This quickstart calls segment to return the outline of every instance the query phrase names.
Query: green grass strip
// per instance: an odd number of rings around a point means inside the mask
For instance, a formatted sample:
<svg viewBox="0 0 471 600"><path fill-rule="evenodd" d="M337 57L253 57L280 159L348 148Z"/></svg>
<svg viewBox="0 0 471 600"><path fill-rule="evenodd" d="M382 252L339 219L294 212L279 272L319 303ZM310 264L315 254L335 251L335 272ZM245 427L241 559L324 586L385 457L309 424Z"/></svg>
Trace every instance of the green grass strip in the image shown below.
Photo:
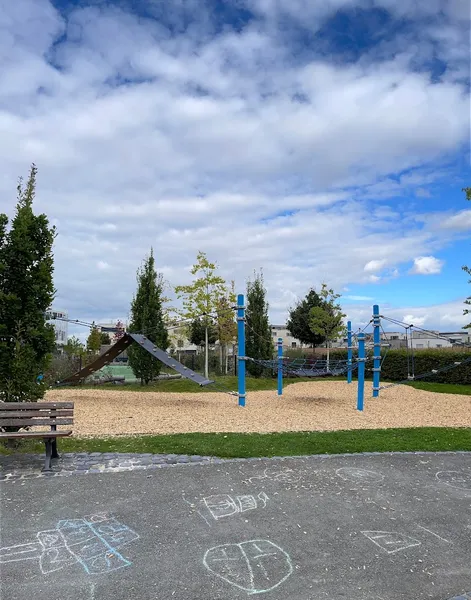
<svg viewBox="0 0 471 600"><path fill-rule="evenodd" d="M225 458L238 457L260 457L369 452L414 451L471 451L471 428L443 428L428 427L422 428L370 429L321 432L296 432L261 434L219 433L192 433L186 434L127 436L110 438L64 438L59 441L59 450L63 452L124 452L147 453L167 453L216 456ZM18 449L10 450L0 444L0 454L8 454L14 452L44 452L42 443L29 440L22 443Z"/></svg>

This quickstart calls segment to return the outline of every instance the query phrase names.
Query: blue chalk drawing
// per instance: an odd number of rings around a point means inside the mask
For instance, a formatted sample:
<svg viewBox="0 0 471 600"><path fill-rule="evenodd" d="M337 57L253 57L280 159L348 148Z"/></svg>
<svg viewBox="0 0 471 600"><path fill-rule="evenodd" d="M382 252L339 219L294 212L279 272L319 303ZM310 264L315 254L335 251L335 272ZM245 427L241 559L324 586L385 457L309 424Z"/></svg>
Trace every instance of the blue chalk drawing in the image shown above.
<svg viewBox="0 0 471 600"><path fill-rule="evenodd" d="M37 532L37 542L30 543L0 548L0 563L14 562L26 560L39 560L40 571L45 574L59 570L66 566L78 563L82 566L86 573L91 575L108 573L131 565L131 561L122 556L118 548L132 541L139 539L139 535L128 527L122 524L113 517L105 514L95 514L83 518L66 520L60 520L54 529Z"/></svg>

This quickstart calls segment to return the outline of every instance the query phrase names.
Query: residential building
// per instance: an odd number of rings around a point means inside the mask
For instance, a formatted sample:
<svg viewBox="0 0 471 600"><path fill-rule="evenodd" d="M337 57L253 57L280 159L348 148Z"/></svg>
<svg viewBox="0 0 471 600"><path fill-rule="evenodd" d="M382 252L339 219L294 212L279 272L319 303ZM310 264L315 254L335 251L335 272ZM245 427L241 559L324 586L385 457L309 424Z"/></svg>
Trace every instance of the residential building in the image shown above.
<svg viewBox="0 0 471 600"><path fill-rule="evenodd" d="M68 339L68 315L67 311L54 308L50 308L46 313L46 319L47 323L52 324L54 328L55 332L55 341L58 346L62 346L66 344Z"/></svg>
<svg viewBox="0 0 471 600"><path fill-rule="evenodd" d="M278 338L281 338L283 341L283 349L300 349L309 347L308 345L304 344L297 339L291 335L291 333L287 330L286 325L271 325L272 337L273 342L276 347Z"/></svg>

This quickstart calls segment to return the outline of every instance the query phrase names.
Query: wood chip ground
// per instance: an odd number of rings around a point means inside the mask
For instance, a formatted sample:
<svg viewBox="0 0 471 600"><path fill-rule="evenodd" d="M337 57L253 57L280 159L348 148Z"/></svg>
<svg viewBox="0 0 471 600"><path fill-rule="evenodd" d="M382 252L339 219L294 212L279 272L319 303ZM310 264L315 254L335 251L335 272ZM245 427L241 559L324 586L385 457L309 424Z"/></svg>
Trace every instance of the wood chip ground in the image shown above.
<svg viewBox="0 0 471 600"><path fill-rule="evenodd" d="M180 393L138 392L122 390L86 389L61 389L48 391L45 399L49 401L75 401L75 422L73 429L76 436L98 436L132 434L159 434L197 432L264 432L359 429L430 426L471 427L471 395L438 394L401 385L382 390L378 399L371 398L371 384L366 384L364 412L356 411L357 385L344 382L316 381L286 386L282 397L278 397L276 391L248 392L246 408L238 407L236 397L221 393Z"/></svg>

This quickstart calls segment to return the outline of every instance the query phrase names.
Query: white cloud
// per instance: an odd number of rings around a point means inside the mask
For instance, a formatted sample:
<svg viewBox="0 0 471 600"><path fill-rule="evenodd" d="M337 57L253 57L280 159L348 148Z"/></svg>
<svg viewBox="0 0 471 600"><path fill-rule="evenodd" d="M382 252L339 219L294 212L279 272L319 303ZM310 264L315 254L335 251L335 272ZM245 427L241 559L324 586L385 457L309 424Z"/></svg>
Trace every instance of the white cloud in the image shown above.
<svg viewBox="0 0 471 600"><path fill-rule="evenodd" d="M427 321L427 317L426 315L420 316L419 315L407 314L402 318L402 322L406 325L412 325L423 328Z"/></svg>
<svg viewBox="0 0 471 600"><path fill-rule="evenodd" d="M153 245L159 270L175 285L190 280L189 267L200 248L220 264L222 274L242 291L253 270L263 266L273 319L281 323L292 300L325 280L337 290L353 284L390 282L411 259L439 251L463 225L465 215L446 212L451 226L438 228L441 214L422 222L412 218L410 212L380 202L419 190L447 174L440 162L468 142L469 92L459 80L463 36L455 21L460 16L446 7L447 29L442 28L439 50L452 58L455 74L432 84L429 72L410 66L417 57L407 40L398 39L396 45L354 63L331 60L319 52L297 56L278 17L284 12L316 29L340 7L367 3L339 0L324 2L257 0L256 8L268 17L245 27L239 34L226 29L214 35L205 3L186 3L198 9L198 18L184 20L176 3L167 9L176 34L156 20L140 18L109 4L73 8L62 17L48 1L21 0L4 4L0 20L0 158L2 165L0 197L12 199L2 210L13 211L16 180L34 160L39 168L36 207L59 225L55 273L58 301L73 317L95 319L125 317L134 291L136 269ZM434 14L435 2L380 1L383 5L414 18ZM423 52L431 36L439 37L439 31L423 30L424 42L413 45ZM158 14L160 3L144 3L150 13ZM193 25L181 34L187 21Z"/></svg>
<svg viewBox="0 0 471 600"><path fill-rule="evenodd" d="M364 268L365 273L366 272L373 272L373 273L381 270L385 265L387 261L383 259L381 260L372 260L367 263Z"/></svg>
<svg viewBox="0 0 471 600"><path fill-rule="evenodd" d="M414 265L410 272L410 273L414 274L429 275L439 274L443 267L444 261L432 256L422 256L414 259Z"/></svg>
<svg viewBox="0 0 471 600"><path fill-rule="evenodd" d="M368 296L354 295L347 295L342 297L345 299L346 299L354 301L371 301L375 300L373 298Z"/></svg>
<svg viewBox="0 0 471 600"><path fill-rule="evenodd" d="M440 224L443 229L446 229L458 231L467 231L471 230L471 210L464 210L452 215L447 218L443 219Z"/></svg>

